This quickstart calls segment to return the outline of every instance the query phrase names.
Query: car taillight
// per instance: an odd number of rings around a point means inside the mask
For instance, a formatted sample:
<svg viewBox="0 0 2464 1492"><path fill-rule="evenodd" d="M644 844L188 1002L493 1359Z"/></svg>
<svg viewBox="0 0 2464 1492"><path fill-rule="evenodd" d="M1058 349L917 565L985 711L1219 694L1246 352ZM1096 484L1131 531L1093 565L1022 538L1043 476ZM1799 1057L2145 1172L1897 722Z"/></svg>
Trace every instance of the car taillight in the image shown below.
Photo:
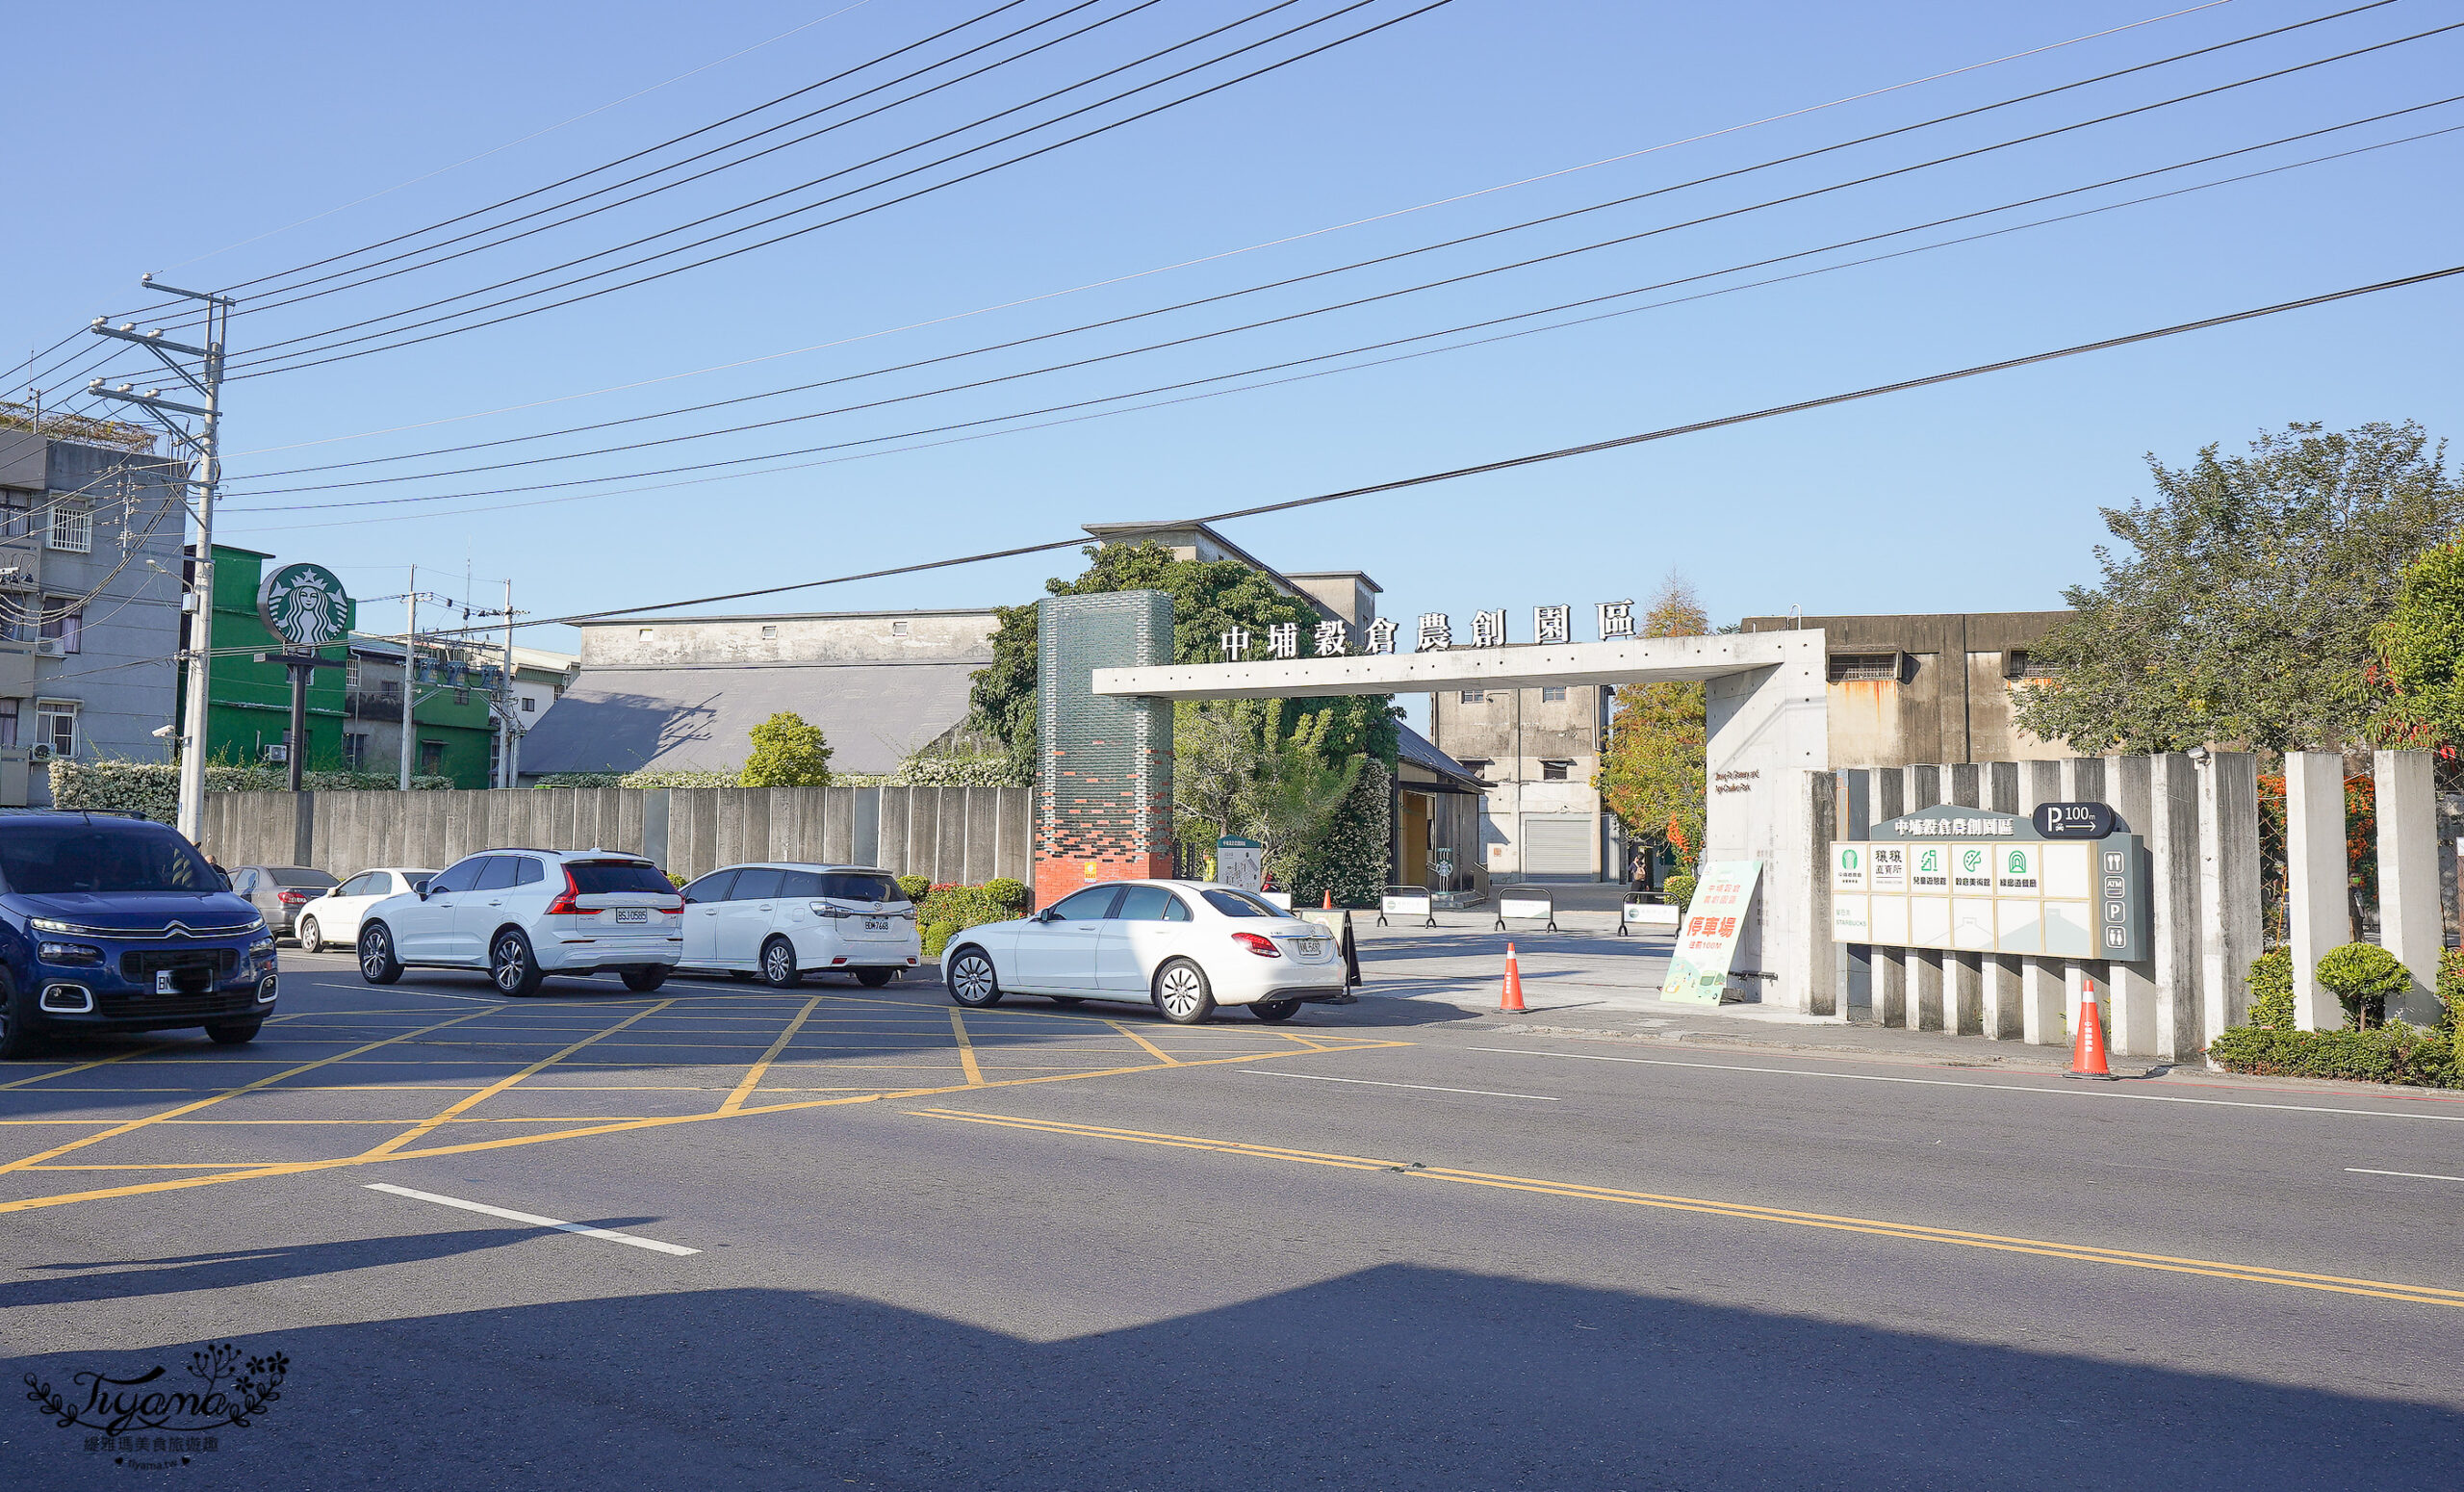
<svg viewBox="0 0 2464 1492"><path fill-rule="evenodd" d="M588 914L576 905L576 898L578 893L578 887L569 868L564 870L565 890L552 902L546 910L547 914Z"/></svg>
<svg viewBox="0 0 2464 1492"><path fill-rule="evenodd" d="M1277 958L1281 955L1271 939L1264 936L1245 932L1239 932L1231 935L1234 940L1247 948L1253 955L1265 958Z"/></svg>
<svg viewBox="0 0 2464 1492"><path fill-rule="evenodd" d="M278 892L278 897L281 903L287 906L294 906L301 904L310 899L307 892L299 890L285 889Z"/></svg>
<svg viewBox="0 0 2464 1492"><path fill-rule="evenodd" d="M667 913L680 913L685 908L688 902L680 894L672 904L663 905L655 909Z"/></svg>

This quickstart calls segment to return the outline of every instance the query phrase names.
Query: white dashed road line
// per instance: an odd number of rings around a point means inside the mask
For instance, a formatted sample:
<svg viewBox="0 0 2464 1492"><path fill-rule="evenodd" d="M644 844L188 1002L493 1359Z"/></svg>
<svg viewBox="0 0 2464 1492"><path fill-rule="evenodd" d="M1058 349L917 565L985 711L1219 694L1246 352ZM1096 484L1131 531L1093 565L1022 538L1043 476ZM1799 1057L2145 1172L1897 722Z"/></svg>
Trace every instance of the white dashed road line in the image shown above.
<svg viewBox="0 0 2464 1492"><path fill-rule="evenodd" d="M1337 1077L1321 1074L1244 1068L1238 1070L1248 1074L1425 1091L1463 1094L1553 1101L1561 1101L1555 1096L1443 1087L1428 1085Z"/></svg>
<svg viewBox="0 0 2464 1492"><path fill-rule="evenodd" d="M2427 1179L2453 1182L2464 1182L2464 1176L2455 1176L2431 1173L2419 1173L2358 1168L2344 1168L2348 1172L2415 1179Z"/></svg>

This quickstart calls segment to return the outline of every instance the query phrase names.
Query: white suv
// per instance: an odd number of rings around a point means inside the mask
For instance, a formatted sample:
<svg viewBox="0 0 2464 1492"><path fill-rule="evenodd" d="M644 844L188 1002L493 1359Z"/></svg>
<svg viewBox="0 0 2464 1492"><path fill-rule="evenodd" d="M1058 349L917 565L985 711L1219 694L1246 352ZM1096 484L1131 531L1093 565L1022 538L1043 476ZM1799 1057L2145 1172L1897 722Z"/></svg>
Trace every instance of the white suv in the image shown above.
<svg viewBox="0 0 2464 1492"><path fill-rule="evenodd" d="M628 989L645 992L659 988L681 955L683 899L658 866L635 855L597 849L579 852L503 848L467 857L437 874L416 892L388 897L366 910L356 944L362 976L369 984L392 984L408 965L480 969L507 996L533 994L546 974L618 971Z"/></svg>
<svg viewBox="0 0 2464 1492"><path fill-rule="evenodd" d="M921 959L915 909L891 874L874 867L772 862L726 866L684 887L683 967L725 970L743 978L757 975L775 988L793 988L808 973L844 972L867 987L882 987Z"/></svg>

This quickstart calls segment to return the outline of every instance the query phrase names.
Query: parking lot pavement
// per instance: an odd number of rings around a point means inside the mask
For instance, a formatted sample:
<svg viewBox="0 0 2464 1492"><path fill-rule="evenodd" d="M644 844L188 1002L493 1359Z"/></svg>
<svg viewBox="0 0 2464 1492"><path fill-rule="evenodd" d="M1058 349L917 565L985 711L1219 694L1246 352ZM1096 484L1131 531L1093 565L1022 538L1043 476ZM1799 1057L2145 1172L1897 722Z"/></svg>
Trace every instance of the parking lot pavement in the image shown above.
<svg viewBox="0 0 2464 1492"><path fill-rule="evenodd" d="M40 1059L0 1066L0 1214L268 1178L882 1099L1305 1055L1381 1040L1226 1020L1184 1029L1130 1010L1119 1016L1064 1012L1037 1001L962 1014L923 980L873 990L835 981L788 991L721 980L675 979L654 995L632 994L612 979L552 979L537 997L508 1000L475 976L414 971L394 987L364 986L346 956L285 954L284 1000L254 1043L225 1048L190 1030L59 1043Z"/></svg>

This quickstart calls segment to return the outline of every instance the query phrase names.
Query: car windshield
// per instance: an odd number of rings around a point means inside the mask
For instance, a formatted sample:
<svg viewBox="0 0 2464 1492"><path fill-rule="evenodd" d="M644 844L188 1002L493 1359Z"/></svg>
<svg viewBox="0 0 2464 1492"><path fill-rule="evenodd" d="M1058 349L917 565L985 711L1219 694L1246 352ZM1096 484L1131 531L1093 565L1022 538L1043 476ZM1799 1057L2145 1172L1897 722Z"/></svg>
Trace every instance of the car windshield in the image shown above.
<svg viewBox="0 0 2464 1492"><path fill-rule="evenodd" d="M223 880L190 843L170 830L148 824L89 824L13 825L0 832L0 875L10 891L25 894L196 892L223 890Z"/></svg>
<svg viewBox="0 0 2464 1492"><path fill-rule="evenodd" d="M1267 917L1279 919L1289 917L1290 913L1244 891L1218 888L1205 890L1201 893L1206 901L1224 915L1234 917Z"/></svg>
<svg viewBox="0 0 2464 1492"><path fill-rule="evenodd" d="M578 895L635 892L674 893L675 885L653 864L636 862L584 862L568 863L564 866Z"/></svg>
<svg viewBox="0 0 2464 1492"><path fill-rule="evenodd" d="M338 884L335 878L321 871L303 867L270 867L266 874L278 886L295 887L329 887Z"/></svg>
<svg viewBox="0 0 2464 1492"><path fill-rule="evenodd" d="M893 878L886 874L871 872L825 872L820 875L819 895L829 898L862 902L906 903L909 899Z"/></svg>

